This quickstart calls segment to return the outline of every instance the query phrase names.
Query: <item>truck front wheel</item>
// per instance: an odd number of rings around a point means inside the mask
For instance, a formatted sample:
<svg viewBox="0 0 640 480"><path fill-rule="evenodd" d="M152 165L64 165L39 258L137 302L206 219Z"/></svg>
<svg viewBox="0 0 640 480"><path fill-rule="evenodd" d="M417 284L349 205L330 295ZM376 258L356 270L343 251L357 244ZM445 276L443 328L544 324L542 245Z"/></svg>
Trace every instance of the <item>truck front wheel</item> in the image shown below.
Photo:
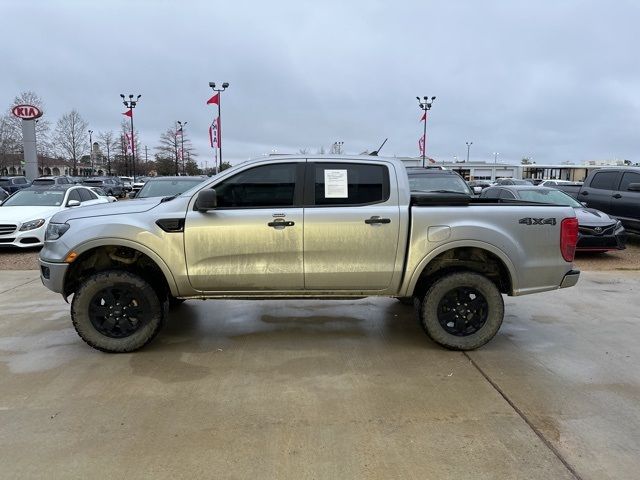
<svg viewBox="0 0 640 480"><path fill-rule="evenodd" d="M92 275L83 281L81 286L74 295L71 307L71 314L74 327L81 338L92 347L105 352L114 353L130 352L138 349L150 342L162 327L167 311L167 300L162 300L152 286L138 275L126 271L112 270Z"/></svg>
<svg viewBox="0 0 640 480"><path fill-rule="evenodd" d="M498 331L502 323L504 314L504 305L502 297L496 285L489 279L479 274L471 272L459 272L446 275L436 281L429 289L423 299L420 311L420 322L429 337L437 343L447 348L457 350L472 350L480 347L493 338Z"/></svg>

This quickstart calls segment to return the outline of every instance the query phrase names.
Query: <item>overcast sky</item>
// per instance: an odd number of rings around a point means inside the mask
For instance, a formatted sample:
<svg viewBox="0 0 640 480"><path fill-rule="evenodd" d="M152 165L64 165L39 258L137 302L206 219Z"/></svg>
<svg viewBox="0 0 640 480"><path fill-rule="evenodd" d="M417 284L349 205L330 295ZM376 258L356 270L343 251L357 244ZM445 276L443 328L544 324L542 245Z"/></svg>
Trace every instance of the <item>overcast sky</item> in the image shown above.
<svg viewBox="0 0 640 480"><path fill-rule="evenodd" d="M416 156L421 130L416 95L436 96L428 123L427 155L443 161L466 157L466 141L472 141L471 160L493 160L492 152L500 151L500 160L518 162L526 155L538 163L580 162L591 159L629 159L640 162L640 68L637 33L640 16L640 2L620 0L613 2L579 0L505 1L273 1L50 1L0 0L0 38L1 50L0 99L8 108L14 96L24 90L34 90L45 100L45 115L52 123L72 108L78 109L94 131L117 129L124 110L118 94L142 93L135 119L143 145L156 146L159 134L180 119L185 122L202 161L212 155L206 131L216 109L204 104L211 95L208 81L231 83L222 100L224 158L234 163L269 152L294 153L304 147L315 153L318 148L342 140L347 154L375 148L388 136L383 155Z"/></svg>

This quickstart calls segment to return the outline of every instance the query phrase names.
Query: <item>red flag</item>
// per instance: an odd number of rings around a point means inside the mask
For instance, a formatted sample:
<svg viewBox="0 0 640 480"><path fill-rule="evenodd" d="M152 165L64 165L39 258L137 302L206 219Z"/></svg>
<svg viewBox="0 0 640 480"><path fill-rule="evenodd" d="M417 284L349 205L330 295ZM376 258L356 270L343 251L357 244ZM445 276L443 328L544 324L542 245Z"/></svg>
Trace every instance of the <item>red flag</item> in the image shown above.
<svg viewBox="0 0 640 480"><path fill-rule="evenodd" d="M421 156L425 154L425 135L421 136L418 143Z"/></svg>
<svg viewBox="0 0 640 480"><path fill-rule="evenodd" d="M131 117L133 116L133 111L134 110L130 109L128 111L121 113L126 116Z"/></svg>
<svg viewBox="0 0 640 480"><path fill-rule="evenodd" d="M425 121L426 123L426 113L425 111L420 121Z"/></svg>
<svg viewBox="0 0 640 480"><path fill-rule="evenodd" d="M217 93L211 97L206 103L207 104L214 104L219 105L219 93Z"/></svg>

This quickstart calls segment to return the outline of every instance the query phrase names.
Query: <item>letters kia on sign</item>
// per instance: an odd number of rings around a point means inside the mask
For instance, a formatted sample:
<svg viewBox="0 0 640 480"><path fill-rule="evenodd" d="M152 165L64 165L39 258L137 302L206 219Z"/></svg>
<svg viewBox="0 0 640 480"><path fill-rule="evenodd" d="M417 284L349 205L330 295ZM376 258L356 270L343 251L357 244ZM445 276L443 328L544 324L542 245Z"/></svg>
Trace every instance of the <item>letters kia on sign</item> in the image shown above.
<svg viewBox="0 0 640 480"><path fill-rule="evenodd" d="M12 112L16 117L26 120L30 120L35 119L41 117L43 113L38 107L30 105L17 105L13 107Z"/></svg>

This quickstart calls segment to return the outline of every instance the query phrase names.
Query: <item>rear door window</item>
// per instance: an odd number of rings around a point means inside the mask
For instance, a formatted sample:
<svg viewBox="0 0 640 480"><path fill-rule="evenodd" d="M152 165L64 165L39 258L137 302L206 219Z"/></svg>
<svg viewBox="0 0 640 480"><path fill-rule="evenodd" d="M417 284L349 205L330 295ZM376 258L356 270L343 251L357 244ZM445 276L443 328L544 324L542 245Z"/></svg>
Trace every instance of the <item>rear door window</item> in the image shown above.
<svg viewBox="0 0 640 480"><path fill-rule="evenodd" d="M310 192L313 196L313 204L317 206L350 205L364 205L382 203L389 199L389 176L387 166L383 165L338 163L313 163L308 169L313 175L308 184L313 187Z"/></svg>
<svg viewBox="0 0 640 480"><path fill-rule="evenodd" d="M623 175L620 186L619 190L622 191L626 191L631 183L640 183L640 173L626 172Z"/></svg>
<svg viewBox="0 0 640 480"><path fill-rule="evenodd" d="M504 189L501 189L499 198L502 199L514 199L516 198L514 194L508 190Z"/></svg>

